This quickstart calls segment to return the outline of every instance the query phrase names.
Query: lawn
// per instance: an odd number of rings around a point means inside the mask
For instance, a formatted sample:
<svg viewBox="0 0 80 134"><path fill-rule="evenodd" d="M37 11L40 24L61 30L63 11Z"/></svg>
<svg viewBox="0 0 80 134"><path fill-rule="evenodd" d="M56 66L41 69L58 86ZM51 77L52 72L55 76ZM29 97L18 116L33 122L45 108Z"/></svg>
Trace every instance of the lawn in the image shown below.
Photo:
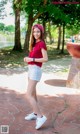
<svg viewBox="0 0 80 134"><path fill-rule="evenodd" d="M11 68L25 66L26 65L23 60L23 58L27 55L23 52L20 52L12 51L12 47L6 47L2 49L0 49L0 67L3 68ZM64 54L60 54L60 51L56 49L54 45L49 45L47 46L48 50L48 57L50 62L50 60L59 59L65 57L70 57L65 47Z"/></svg>

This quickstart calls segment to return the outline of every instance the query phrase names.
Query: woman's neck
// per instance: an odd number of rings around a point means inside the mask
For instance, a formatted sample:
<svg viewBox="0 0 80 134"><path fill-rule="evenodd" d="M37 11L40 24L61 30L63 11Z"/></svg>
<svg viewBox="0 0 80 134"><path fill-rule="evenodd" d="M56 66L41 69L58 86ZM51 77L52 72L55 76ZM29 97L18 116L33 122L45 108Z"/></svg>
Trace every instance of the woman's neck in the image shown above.
<svg viewBox="0 0 80 134"><path fill-rule="evenodd" d="M37 38L36 43L42 40L38 39Z"/></svg>

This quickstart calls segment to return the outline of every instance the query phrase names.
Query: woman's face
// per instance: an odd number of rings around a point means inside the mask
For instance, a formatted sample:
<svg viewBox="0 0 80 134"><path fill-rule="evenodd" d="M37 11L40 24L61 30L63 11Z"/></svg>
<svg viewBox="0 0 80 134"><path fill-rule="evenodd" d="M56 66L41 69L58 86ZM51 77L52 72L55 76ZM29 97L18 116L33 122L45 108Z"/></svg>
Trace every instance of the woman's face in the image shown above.
<svg viewBox="0 0 80 134"><path fill-rule="evenodd" d="M40 39L41 35L41 32L39 28L38 30L37 26L35 29L34 27L33 34L33 35L36 40Z"/></svg>

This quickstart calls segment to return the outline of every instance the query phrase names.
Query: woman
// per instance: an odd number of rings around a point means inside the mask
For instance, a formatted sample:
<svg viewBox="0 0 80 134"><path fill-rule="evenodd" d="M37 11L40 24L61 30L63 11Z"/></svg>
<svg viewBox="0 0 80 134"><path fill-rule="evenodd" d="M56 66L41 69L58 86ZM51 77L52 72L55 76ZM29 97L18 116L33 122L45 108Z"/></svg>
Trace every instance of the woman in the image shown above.
<svg viewBox="0 0 80 134"><path fill-rule="evenodd" d="M32 107L33 111L33 112L25 117L25 120L31 120L35 119L36 121L36 127L34 128L38 129L41 128L41 127L45 122L47 120L46 116L42 115L41 111L40 111L37 99L36 92L36 86L39 81L40 81L42 73L41 70L42 64L43 62L47 62L48 61L47 50L45 42L43 37L44 33L44 31L43 26L39 24L35 24L32 28L31 38L30 43L30 50L29 57L25 57L24 59L25 60L23 61L28 63L29 72L28 73L28 83L27 94L27 98Z"/></svg>

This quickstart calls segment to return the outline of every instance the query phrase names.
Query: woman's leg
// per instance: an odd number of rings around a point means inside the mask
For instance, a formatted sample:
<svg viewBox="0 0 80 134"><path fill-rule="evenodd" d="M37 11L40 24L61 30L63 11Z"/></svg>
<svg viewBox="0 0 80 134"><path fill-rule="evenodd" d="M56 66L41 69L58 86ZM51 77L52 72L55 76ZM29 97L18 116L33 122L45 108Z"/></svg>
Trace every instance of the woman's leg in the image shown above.
<svg viewBox="0 0 80 134"><path fill-rule="evenodd" d="M45 122L47 120L46 116L43 115L42 117L42 115L39 108L37 100L36 91L36 89L37 81L36 81L29 79L28 84L27 94L27 98L30 103L32 106L33 110L35 114L33 116L32 114L33 114L33 113L29 115L30 116L25 117L25 119L30 120L34 119L32 118L36 119L36 127L34 128L38 129L41 128L41 127ZM37 115L38 116L35 115L36 113ZM36 117L35 118L35 116L36 116ZM31 115L32 115L32 116L31 116Z"/></svg>
<svg viewBox="0 0 80 134"><path fill-rule="evenodd" d="M36 100L37 101L36 89L36 86L35 89L34 93L33 93ZM29 80L30 80L28 76L28 85L29 87ZM28 91L28 87L27 88ZM36 80L36 82L37 82L37 81ZM26 93L27 93L27 92L26 91Z"/></svg>
<svg viewBox="0 0 80 134"><path fill-rule="evenodd" d="M39 108L36 94L36 89L37 81L29 79L28 78L28 83L27 94L27 98L33 109L34 113L36 113L38 117L41 117L42 115Z"/></svg>

